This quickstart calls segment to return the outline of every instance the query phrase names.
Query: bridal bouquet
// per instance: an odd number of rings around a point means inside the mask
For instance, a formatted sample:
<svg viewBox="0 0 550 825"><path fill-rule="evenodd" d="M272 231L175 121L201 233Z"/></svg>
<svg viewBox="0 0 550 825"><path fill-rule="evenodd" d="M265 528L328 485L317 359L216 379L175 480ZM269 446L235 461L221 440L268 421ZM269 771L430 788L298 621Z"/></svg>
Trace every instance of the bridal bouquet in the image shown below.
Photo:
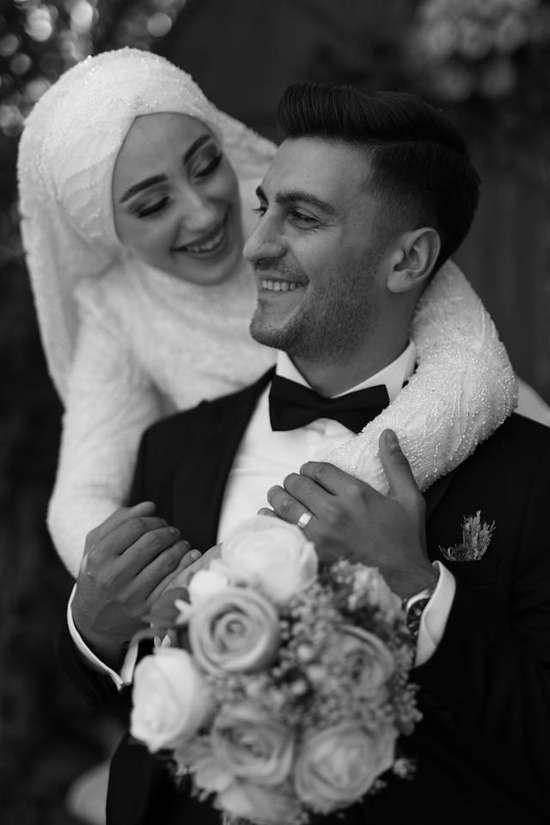
<svg viewBox="0 0 550 825"><path fill-rule="evenodd" d="M209 798L229 821L241 818L265 825L306 822L311 814L325 814L346 808L383 785L379 777L390 769L399 775L406 773L406 763L395 756L397 736L411 731L419 716L408 676L413 653L399 602L376 569L342 560L320 571L314 547L297 527L266 516L258 516L240 526L222 545L220 557L195 574L189 585L189 602L176 601L178 615L168 629L169 645L165 643L140 661L135 671L131 733L153 752L169 757L177 778L190 774L195 792Z"/></svg>

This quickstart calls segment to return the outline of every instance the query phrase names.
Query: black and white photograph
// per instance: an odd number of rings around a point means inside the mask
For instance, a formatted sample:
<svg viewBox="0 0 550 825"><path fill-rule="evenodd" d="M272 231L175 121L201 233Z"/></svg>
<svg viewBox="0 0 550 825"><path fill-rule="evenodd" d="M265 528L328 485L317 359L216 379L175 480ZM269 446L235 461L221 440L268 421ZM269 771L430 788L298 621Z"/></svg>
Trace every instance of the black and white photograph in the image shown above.
<svg viewBox="0 0 550 825"><path fill-rule="evenodd" d="M0 0L0 340L3 362L0 451L0 825L550 825L550 264L550 0Z"/></svg>

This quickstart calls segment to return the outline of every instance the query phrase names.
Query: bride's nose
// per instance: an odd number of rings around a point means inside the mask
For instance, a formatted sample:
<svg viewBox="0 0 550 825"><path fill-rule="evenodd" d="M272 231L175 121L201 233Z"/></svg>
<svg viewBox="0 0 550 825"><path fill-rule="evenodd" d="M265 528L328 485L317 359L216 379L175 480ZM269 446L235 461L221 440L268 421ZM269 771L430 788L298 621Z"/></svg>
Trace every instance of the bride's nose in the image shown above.
<svg viewBox="0 0 550 825"><path fill-rule="evenodd" d="M212 228L214 224L220 221L222 217L221 210L207 195L196 188L192 187L185 187L178 192L179 215L182 225L187 231L199 233Z"/></svg>

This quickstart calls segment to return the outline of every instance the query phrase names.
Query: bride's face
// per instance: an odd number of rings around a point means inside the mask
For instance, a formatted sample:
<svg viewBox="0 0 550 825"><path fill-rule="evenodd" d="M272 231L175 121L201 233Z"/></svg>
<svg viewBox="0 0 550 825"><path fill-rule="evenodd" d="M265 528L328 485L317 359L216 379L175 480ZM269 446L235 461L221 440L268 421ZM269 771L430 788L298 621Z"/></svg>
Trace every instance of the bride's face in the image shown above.
<svg viewBox="0 0 550 825"><path fill-rule="evenodd" d="M182 280L205 286L220 283L230 276L241 257L243 243L239 192L235 174L215 138L205 125L190 116L172 113L160 113L136 118L120 151L114 167L112 190L115 227L121 243L147 263Z"/></svg>

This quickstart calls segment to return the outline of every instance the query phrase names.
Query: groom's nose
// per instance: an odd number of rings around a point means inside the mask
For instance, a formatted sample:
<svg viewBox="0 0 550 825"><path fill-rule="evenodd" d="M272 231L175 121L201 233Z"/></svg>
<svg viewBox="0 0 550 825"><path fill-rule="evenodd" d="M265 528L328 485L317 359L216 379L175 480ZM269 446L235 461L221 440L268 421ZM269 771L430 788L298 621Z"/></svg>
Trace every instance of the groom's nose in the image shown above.
<svg viewBox="0 0 550 825"><path fill-rule="evenodd" d="M254 265L260 260L265 259L269 260L279 258L285 254L286 248L284 239L278 231L275 223L264 217L260 221L248 239L243 250L244 257Z"/></svg>

